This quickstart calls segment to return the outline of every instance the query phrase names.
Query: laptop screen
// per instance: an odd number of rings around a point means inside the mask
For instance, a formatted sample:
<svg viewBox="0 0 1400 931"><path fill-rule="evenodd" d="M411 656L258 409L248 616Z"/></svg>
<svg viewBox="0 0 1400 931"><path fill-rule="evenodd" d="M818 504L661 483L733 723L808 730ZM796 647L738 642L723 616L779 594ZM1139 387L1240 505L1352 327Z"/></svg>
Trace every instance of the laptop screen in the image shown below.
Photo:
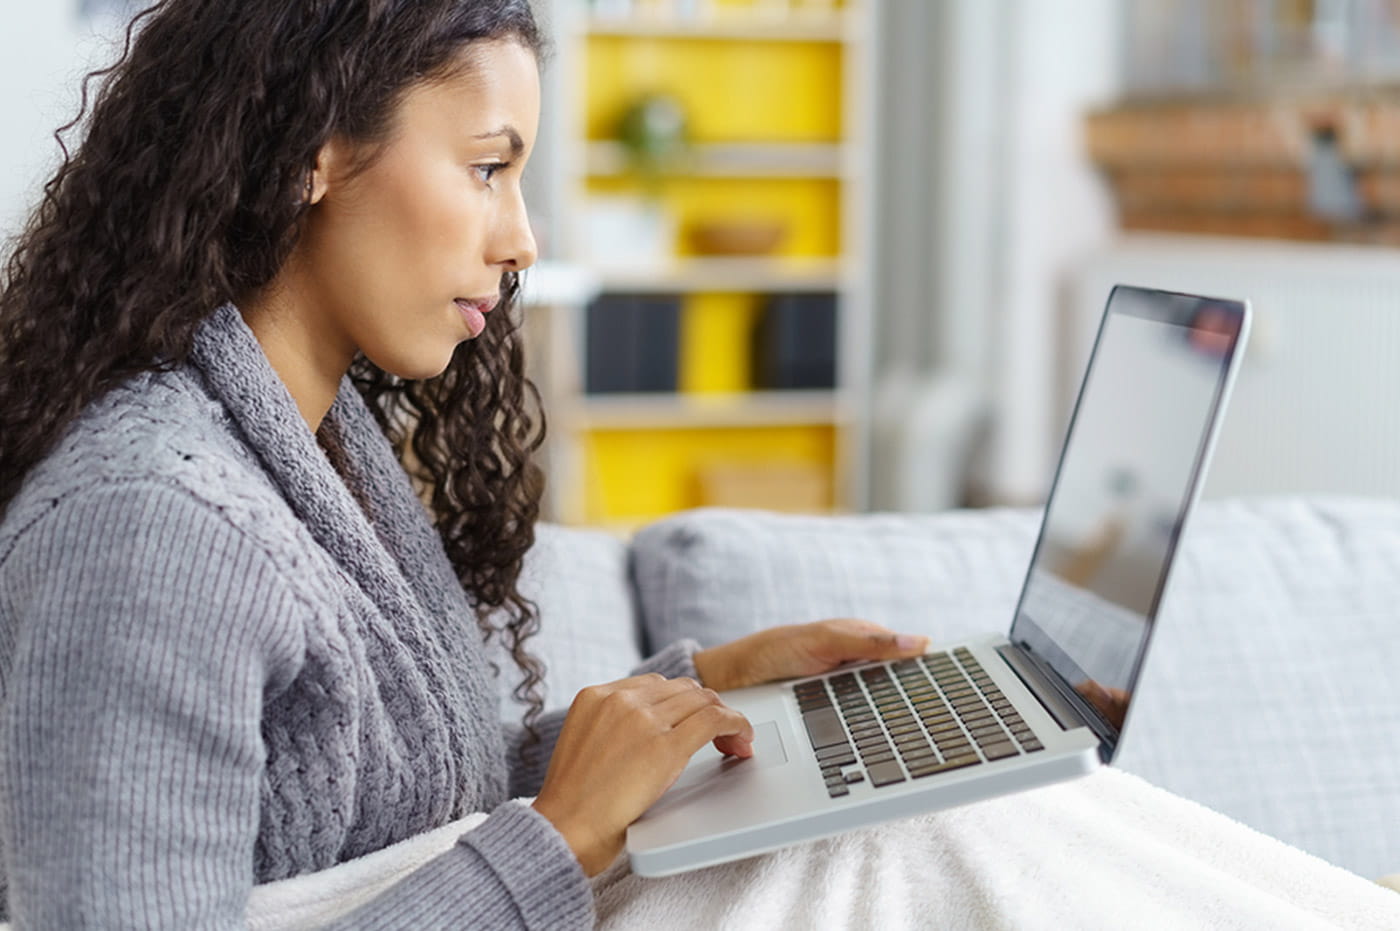
<svg viewBox="0 0 1400 931"><path fill-rule="evenodd" d="M1115 750L1165 584L1167 570L1202 473L1246 324L1247 310L1242 303L1119 286L1111 294L1073 416L1010 638L1058 674L1069 698L1106 744L1106 760Z"/></svg>

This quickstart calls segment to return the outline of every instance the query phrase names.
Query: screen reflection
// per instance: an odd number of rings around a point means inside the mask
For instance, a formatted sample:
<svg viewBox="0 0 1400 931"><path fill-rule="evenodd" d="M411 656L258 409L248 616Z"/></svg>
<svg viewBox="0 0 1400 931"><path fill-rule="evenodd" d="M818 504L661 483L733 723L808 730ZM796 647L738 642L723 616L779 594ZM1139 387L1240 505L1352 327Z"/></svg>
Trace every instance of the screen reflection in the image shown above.
<svg viewBox="0 0 1400 931"><path fill-rule="evenodd" d="M1239 304L1121 287L1114 292L1084 384L1011 637L1048 662L1115 732L1122 726L1163 581L1242 324L1244 308Z"/></svg>

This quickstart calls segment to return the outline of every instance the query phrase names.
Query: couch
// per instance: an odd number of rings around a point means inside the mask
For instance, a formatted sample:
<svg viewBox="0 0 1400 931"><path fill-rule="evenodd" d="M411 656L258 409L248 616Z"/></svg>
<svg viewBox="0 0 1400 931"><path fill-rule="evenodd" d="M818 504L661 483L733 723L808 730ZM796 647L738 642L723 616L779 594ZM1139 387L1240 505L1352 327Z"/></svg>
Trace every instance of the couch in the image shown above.
<svg viewBox="0 0 1400 931"><path fill-rule="evenodd" d="M1400 682L1400 501L1333 498L1266 498L1204 503L1187 529L1117 766L1364 877L1376 878L1400 871ZM598 531L541 525L521 583L540 608L543 631L530 643L547 665L547 706L565 707L582 686L624 676L644 655L682 636L714 645L767 626L837 616L858 616L944 641L1007 628L1038 525L1038 512L1006 509L921 515L792 516L753 511L702 508L648 524L627 541ZM509 697L512 663L502 658L502 713L518 719L521 708Z"/></svg>

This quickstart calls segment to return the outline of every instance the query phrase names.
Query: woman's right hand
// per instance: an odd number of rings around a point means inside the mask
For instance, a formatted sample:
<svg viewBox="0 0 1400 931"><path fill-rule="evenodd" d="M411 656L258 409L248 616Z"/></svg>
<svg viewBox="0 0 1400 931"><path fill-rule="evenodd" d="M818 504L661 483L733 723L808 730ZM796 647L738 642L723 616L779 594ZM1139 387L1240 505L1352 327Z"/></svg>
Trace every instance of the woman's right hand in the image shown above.
<svg viewBox="0 0 1400 931"><path fill-rule="evenodd" d="M655 673L582 689L569 710L534 808L557 828L573 850L587 875L594 876L607 867L622 849L625 831L676 779L695 752L712 740L719 752L744 758L752 756L753 729L744 716L723 704L717 693L688 678L667 679Z"/></svg>

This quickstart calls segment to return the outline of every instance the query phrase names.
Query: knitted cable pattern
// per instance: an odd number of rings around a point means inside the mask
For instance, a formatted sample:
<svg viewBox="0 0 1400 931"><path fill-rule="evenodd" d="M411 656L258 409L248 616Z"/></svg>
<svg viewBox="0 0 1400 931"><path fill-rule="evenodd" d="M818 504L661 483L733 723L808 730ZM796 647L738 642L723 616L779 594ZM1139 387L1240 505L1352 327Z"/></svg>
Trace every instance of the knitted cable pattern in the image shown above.
<svg viewBox="0 0 1400 931"><path fill-rule="evenodd" d="M29 528L94 484L127 484L135 495L143 482L160 481L201 503L211 521L226 521L257 546L296 597L294 618L224 618L227 625L248 627L247 643L274 630L278 657L265 688L261 727L267 752L254 869L257 881L278 879L330 866L506 800L507 773L497 702L473 614L421 505L356 390L344 382L323 429L339 443L341 472L336 471L234 307L217 310L199 332L191 365L173 372L141 375L88 408L45 462L31 473L0 529L0 566Z"/></svg>

